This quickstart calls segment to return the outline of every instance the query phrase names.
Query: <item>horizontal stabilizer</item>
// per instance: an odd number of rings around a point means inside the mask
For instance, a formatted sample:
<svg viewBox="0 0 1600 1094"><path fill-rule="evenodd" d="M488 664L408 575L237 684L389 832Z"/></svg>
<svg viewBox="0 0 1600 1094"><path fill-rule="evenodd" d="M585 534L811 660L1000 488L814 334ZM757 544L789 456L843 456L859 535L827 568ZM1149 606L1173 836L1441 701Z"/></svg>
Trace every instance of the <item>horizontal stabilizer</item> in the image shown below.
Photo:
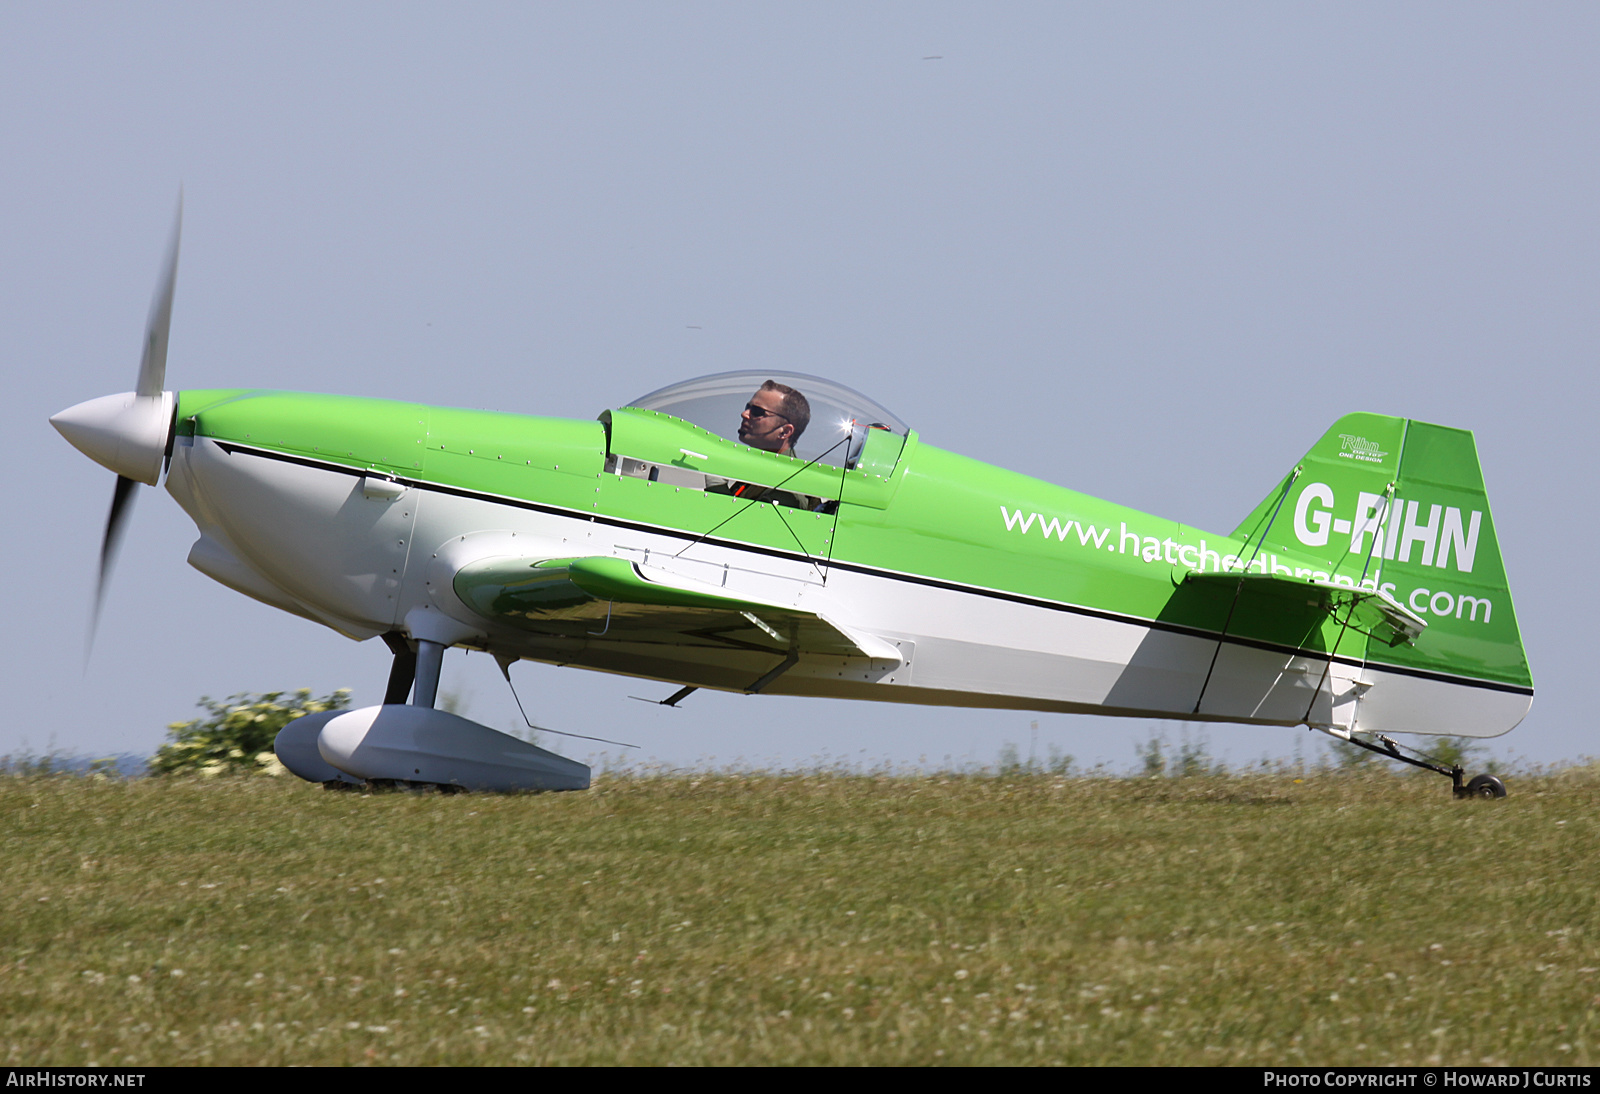
<svg viewBox="0 0 1600 1094"><path fill-rule="evenodd" d="M1281 601L1286 612L1306 611L1325 613L1389 645L1412 644L1427 626L1427 622L1381 589L1357 587L1309 578L1295 578L1272 574L1215 572L1189 572L1184 582L1236 593L1239 599L1257 604L1266 599Z"/></svg>

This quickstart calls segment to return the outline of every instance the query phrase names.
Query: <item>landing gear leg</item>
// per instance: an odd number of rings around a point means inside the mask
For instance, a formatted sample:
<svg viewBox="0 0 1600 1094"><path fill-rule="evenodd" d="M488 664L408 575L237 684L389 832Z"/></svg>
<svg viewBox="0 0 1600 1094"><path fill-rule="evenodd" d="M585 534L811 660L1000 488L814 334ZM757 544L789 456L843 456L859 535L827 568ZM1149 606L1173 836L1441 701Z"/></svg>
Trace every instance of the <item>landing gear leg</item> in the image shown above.
<svg viewBox="0 0 1600 1094"><path fill-rule="evenodd" d="M425 640L418 640L416 658L416 678L413 702L415 706L430 708L434 707L442 666L442 660L445 647L438 643Z"/></svg>
<svg viewBox="0 0 1600 1094"><path fill-rule="evenodd" d="M426 640L416 640L415 646L399 632L389 632L382 636L394 656L384 700L385 705L405 704L409 695L414 705L429 708L434 707L441 671L444 645Z"/></svg>
<svg viewBox="0 0 1600 1094"><path fill-rule="evenodd" d="M382 636L394 657L384 699L384 705L405 704L413 686L417 670L417 654L405 637L398 632L389 632Z"/></svg>

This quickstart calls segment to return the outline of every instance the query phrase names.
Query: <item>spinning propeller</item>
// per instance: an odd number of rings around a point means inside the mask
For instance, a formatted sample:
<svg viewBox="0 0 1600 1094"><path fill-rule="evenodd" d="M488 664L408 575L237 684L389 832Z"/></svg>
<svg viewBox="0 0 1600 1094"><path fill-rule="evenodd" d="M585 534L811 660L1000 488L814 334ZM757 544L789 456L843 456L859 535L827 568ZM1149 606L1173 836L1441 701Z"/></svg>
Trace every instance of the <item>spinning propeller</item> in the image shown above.
<svg viewBox="0 0 1600 1094"><path fill-rule="evenodd" d="M92 399L59 412L49 420L72 445L118 475L104 534L90 637L91 644L107 585L131 511L138 483L157 486L172 437L176 405L175 393L163 390L181 232L182 202L181 196L166 261L150 310L135 391Z"/></svg>

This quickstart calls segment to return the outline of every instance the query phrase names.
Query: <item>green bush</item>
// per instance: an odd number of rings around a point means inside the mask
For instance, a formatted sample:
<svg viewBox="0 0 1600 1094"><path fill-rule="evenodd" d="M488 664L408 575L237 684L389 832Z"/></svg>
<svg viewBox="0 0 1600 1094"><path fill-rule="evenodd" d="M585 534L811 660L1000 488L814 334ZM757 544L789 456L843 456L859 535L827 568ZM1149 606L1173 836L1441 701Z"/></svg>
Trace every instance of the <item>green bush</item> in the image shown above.
<svg viewBox="0 0 1600 1094"><path fill-rule="evenodd" d="M195 773L206 776L228 773L262 773L276 775L285 772L272 750L275 737L288 722L309 714L348 707L350 689L341 689L321 698L312 698L310 689L302 688L285 700L283 692L236 695L219 702L203 696L197 705L210 714L209 718L168 725L170 741L161 747L149 764L152 774Z"/></svg>

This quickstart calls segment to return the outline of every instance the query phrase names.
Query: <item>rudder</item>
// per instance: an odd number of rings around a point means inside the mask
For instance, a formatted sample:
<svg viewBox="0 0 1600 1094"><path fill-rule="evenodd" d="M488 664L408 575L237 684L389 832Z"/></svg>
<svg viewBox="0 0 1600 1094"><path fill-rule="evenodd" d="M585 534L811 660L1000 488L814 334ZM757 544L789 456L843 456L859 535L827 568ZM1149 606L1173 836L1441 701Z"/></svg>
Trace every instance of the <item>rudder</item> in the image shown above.
<svg viewBox="0 0 1600 1094"><path fill-rule="evenodd" d="M1333 579L1380 588L1430 624L1413 644L1369 644L1367 662L1416 678L1434 678L1525 695L1531 703L1532 685L1472 433L1408 419L1357 413L1340 419L1233 533L1249 540L1251 551L1277 552L1317 562ZM1466 727L1416 725L1415 732L1470 732ZM1504 732L1520 721L1521 713L1492 733Z"/></svg>

